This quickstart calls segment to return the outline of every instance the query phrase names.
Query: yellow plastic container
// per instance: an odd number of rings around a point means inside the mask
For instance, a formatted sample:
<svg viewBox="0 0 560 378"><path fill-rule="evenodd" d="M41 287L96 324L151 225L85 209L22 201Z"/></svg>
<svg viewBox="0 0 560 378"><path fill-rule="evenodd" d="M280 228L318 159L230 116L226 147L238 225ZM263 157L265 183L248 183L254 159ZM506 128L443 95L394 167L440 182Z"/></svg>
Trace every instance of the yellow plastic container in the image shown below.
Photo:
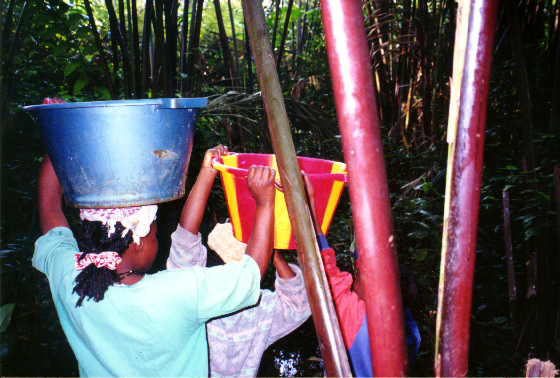
<svg viewBox="0 0 560 378"><path fill-rule="evenodd" d="M274 168L278 171L275 155L265 154L232 154L226 156L213 158L213 167L219 170L235 237L246 244L252 231L255 206L255 202L247 188L246 177L249 168L254 165L268 166ZM307 174L314 187L317 211L322 231L326 236L347 178L346 165L340 162L304 157L298 157L299 168ZM296 249L283 192L277 191L276 195L275 212L274 249ZM280 179L278 173L276 178Z"/></svg>

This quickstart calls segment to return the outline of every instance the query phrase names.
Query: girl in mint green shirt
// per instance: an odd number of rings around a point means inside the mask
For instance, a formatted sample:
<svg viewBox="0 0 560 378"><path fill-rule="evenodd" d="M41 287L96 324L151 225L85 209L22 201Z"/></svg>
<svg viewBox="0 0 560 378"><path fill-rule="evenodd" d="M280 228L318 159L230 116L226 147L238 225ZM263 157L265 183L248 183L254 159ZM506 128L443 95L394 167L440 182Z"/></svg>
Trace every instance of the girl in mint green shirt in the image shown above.
<svg viewBox="0 0 560 378"><path fill-rule="evenodd" d="M61 324L78 361L81 376L208 376L208 365L205 323L208 319L233 312L256 303L258 299L260 278L268 265L272 248L274 201L274 170L267 167L252 167L247 178L248 187L257 204L253 233L247 248L247 256L238 262L211 269L197 267L164 271L151 275L145 274L155 259L157 246L154 208L150 206L124 209L81 210L83 237L78 245L61 210L62 190L47 155L39 176L39 214L43 236L37 240L33 263L35 267L47 275ZM227 154L227 148L219 146L206 153L201 171L184 207L180 222L181 227L189 233L193 248L203 248L198 231L209 192L217 173L210 165L212 157Z"/></svg>

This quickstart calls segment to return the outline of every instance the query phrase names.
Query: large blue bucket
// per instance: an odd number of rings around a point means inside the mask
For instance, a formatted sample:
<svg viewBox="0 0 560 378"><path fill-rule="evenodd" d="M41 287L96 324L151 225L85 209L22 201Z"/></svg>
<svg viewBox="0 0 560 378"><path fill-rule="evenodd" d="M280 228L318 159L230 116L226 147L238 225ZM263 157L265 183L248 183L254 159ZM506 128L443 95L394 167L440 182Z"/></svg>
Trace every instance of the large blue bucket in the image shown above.
<svg viewBox="0 0 560 378"><path fill-rule="evenodd" d="M207 105L207 98L191 98L187 99L160 99L109 101L39 105L23 107L36 120L46 143L46 148L61 184L66 202L69 206L81 208L106 208L135 206L159 203L179 198L185 195L185 181L193 143L194 129L199 109Z"/></svg>

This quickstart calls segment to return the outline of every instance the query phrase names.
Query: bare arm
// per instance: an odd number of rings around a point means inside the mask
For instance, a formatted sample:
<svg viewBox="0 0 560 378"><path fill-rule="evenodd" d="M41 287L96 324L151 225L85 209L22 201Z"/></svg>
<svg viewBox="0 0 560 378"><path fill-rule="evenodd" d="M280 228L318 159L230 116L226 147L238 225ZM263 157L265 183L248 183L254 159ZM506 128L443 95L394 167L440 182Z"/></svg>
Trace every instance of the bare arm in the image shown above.
<svg viewBox="0 0 560 378"><path fill-rule="evenodd" d="M218 171L211 166L211 161L213 157L226 155L228 151L227 147L220 145L212 149L208 150L205 154L201 170L183 208L180 223L181 227L195 235L199 232L200 225L202 221L206 205L210 192Z"/></svg>
<svg viewBox="0 0 560 378"><path fill-rule="evenodd" d="M273 250L274 220L275 194L275 170L269 167L257 166L253 166L248 170L247 183L249 191L255 200L256 204L253 227L252 232L247 244L246 254L252 257L258 264L261 272L261 280L266 272Z"/></svg>
<svg viewBox="0 0 560 378"><path fill-rule="evenodd" d="M38 182L38 208L41 228L43 235L55 227L69 227L67 220L62 210L62 197L63 193L59 182L51 163L49 156L45 155L43 163L40 172Z"/></svg>
<svg viewBox="0 0 560 378"><path fill-rule="evenodd" d="M289 279L295 277L296 274L294 273L292 269L284 259L280 250L275 250L273 258L273 263L275 267L279 277L283 279Z"/></svg>

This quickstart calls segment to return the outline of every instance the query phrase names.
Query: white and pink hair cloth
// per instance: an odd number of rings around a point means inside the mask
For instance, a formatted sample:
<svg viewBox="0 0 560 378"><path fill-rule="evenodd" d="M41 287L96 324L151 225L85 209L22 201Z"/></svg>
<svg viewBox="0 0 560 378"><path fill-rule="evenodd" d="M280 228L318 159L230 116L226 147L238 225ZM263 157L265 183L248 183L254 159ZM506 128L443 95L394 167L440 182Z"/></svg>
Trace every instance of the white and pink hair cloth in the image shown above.
<svg viewBox="0 0 560 378"><path fill-rule="evenodd" d="M146 236L150 231L151 223L156 219L157 205L142 206L123 208L99 209L80 209L80 216L81 220L95 221L99 221L108 226L108 236L112 235L115 231L116 222L120 222L125 228L121 235L122 238L127 234L129 230L133 232L133 239L136 244L140 244L140 238Z"/></svg>

